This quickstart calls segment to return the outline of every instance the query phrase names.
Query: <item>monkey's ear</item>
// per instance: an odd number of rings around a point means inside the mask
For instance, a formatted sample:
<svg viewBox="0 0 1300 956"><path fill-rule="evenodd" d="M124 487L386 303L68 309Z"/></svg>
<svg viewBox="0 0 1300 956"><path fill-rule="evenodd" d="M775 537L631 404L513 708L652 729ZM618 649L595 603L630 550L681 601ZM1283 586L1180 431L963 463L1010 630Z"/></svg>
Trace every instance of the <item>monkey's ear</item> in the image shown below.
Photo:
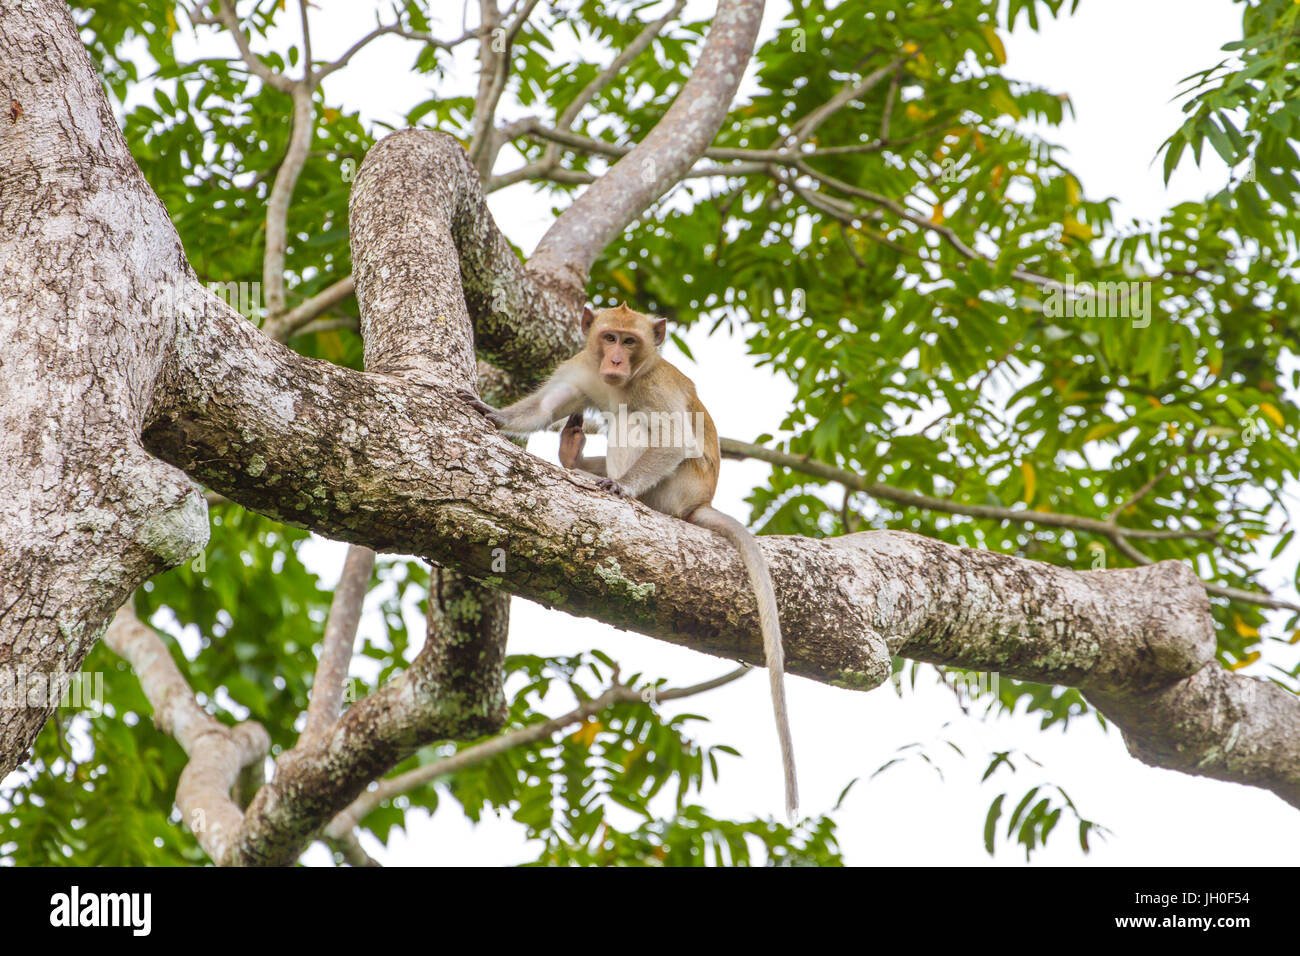
<svg viewBox="0 0 1300 956"><path fill-rule="evenodd" d="M666 334L666 318L659 317L653 321L652 326L654 340L656 347L661 346L665 340Z"/></svg>
<svg viewBox="0 0 1300 956"><path fill-rule="evenodd" d="M589 305L584 305L584 308L581 320L581 329L584 335L588 333L595 318L595 315Z"/></svg>

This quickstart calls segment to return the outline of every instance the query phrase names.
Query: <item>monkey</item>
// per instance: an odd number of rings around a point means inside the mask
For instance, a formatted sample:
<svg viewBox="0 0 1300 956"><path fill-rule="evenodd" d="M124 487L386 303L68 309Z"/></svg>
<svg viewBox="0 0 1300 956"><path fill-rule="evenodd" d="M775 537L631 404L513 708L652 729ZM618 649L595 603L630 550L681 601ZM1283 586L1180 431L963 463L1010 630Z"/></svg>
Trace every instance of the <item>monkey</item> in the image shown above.
<svg viewBox="0 0 1300 956"><path fill-rule="evenodd" d="M637 313L625 304L597 312L585 306L580 325L586 339L583 350L558 366L537 392L507 407L497 410L467 390L458 391L459 397L508 435L525 436L567 417L561 436L560 461L565 467L597 475L599 488L616 496L636 498L655 510L725 536L739 552L756 599L784 772L787 816L793 822L798 806L797 782L785 694L783 646L777 605L769 567L754 537L741 522L713 508L721 456L716 425L698 397L692 380L658 354L666 336L666 319ZM607 457L585 457L584 411L599 410L610 424ZM674 434L664 443L662 429L665 424Z"/></svg>

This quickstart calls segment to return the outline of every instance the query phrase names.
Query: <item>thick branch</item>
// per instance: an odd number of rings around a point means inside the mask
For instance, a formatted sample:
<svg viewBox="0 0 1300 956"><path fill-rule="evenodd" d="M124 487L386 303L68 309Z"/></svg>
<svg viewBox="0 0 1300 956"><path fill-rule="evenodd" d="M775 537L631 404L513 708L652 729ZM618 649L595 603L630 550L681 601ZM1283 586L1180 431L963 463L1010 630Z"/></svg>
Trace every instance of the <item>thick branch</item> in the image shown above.
<svg viewBox="0 0 1300 956"><path fill-rule="evenodd" d="M1194 675L1148 694L1127 695L1098 690L1085 692L1088 700L1121 728L1129 752L1148 765L1216 779L1265 787L1295 807L1300 807L1300 710L1296 695L1272 681L1240 676L1212 663Z"/></svg>
<svg viewBox="0 0 1300 956"><path fill-rule="evenodd" d="M496 615L490 620L476 619L470 641L463 632L448 633L427 642L409 669L372 694L353 704L319 741L281 756L275 778L263 787L249 807L230 852L213 860L224 865L290 865L328 821L358 796L365 787L422 746L439 740L468 738L495 732L505 712L498 676L496 692L488 706L466 707L467 687L485 672L481 661L487 659L487 680L500 673L500 656L504 651L507 615L500 612L500 605L485 605L481 615Z"/></svg>
<svg viewBox="0 0 1300 956"><path fill-rule="evenodd" d="M29 3L0 5L0 95L9 106L0 124L0 341L0 563L0 679L22 668L54 678L75 673L117 610L142 579L196 555L208 538L205 505L189 478L142 451L138 435L153 388L173 344L172 310L189 305L173 295L173 277L191 275L175 230L132 159L64 2L33 0ZM0 776L18 765L57 701L0 707Z"/></svg>
<svg viewBox="0 0 1300 956"><path fill-rule="evenodd" d="M553 344L582 283L525 270L492 224L463 150L438 134L397 133L371 149L353 194L353 238L368 357L390 356L394 374L359 373L300 356L262 335L202 287L188 267L173 228L132 162L63 3L33 0L0 10L0 86L22 109L18 135L0 136L0 166L10 172L0 204L0 332L7 346L0 383L0 487L16 493L0 497L0 665L36 664L74 671L124 596L156 570L184 561L206 538L201 497L177 468L246 507L341 540L424 557L510 593L730 659L760 660L756 615L741 564L724 541L702 529L598 492L586 477L548 465L507 442L453 397L450 386L476 371L469 327L500 354L537 357L536 344L518 345L534 320ZM842 686L867 689L887 679L892 654L1079 688L1121 726L1138 755L1159 765L1264 787L1297 802L1300 701L1273 685L1222 671L1214 661L1214 629L1204 589L1181 563L1082 573L901 533L869 532L831 540L760 538L772 568L792 672ZM496 714L466 711L456 691L481 660L479 648L430 644L409 672L348 710L304 761L261 788L233 848L215 851L220 862L286 862L367 784L424 741L492 731ZM0 771L13 766L49 711L0 710ZM253 742L235 740L209 776L186 778L202 793L226 792ZM754 4L725 0L709 47L754 12ZM491 310L492 281L508 284L499 316ZM696 76L726 73L702 62ZM395 212L405 195L409 219Z"/></svg>
<svg viewBox="0 0 1300 956"><path fill-rule="evenodd" d="M304 359L258 337L233 317L208 329L192 328L182 350L198 367L178 367L145 434L151 449L243 505L338 538L458 566L521 595L726 657L759 660L754 613L738 561L721 540L699 529L593 491L587 479L546 464L509 444L442 389L425 389ZM1004 670L1025 679L1072 685L1113 667L1123 684L1185 677L1208 661L1213 634L1201 590L1190 571L1177 564L1085 574L931 542L908 535L859 535L833 542L764 537L779 588L790 671L850 686L873 687L889 673L887 639L903 643L934 632L981 643L994 626L1003 651L979 662L947 661ZM1133 613L1125 594L1168 594L1175 617ZM1156 655L1141 666L1129 655L1146 652L1153 635L1185 649L1184 656ZM1070 620L1085 623L1091 638L1066 654L1060 644L1072 631ZM508 572L494 574L492 548L505 549ZM911 596L901 606L881 596L901 591ZM988 603L982 610L967 605L976 591ZM986 615L1005 605L1003 625ZM219 394L205 386L214 379L224 383ZM1027 592L1036 595L1031 610L1022 601Z"/></svg>
<svg viewBox="0 0 1300 956"><path fill-rule="evenodd" d="M473 367L473 348L526 388L582 346L578 322L585 299L585 287L564 283L524 265L492 219L477 176L458 141L445 134L410 129L390 135L370 149L355 181L351 199L355 278L362 307L368 366L382 360L386 368L423 367L434 360L434 340L457 352L455 376L468 383ZM375 330L364 324L388 314L388 303L401 303L402 315L383 319L393 338L381 344ZM473 325L473 345L467 336L470 319Z"/></svg>
<svg viewBox="0 0 1300 956"><path fill-rule="evenodd" d="M472 738L495 732L505 720L503 669L509 613L509 601L454 572L436 569L431 573L426 643L409 669L329 723L320 722L277 760L275 779L259 789L246 814L213 858L220 865L284 865L292 863L318 832L369 784L420 747L439 740ZM352 548L352 568L345 567L344 587L355 593L362 558ZM337 839L354 865L363 864L367 858L347 833Z"/></svg>
<svg viewBox="0 0 1300 956"><path fill-rule="evenodd" d="M734 659L759 660L756 621L739 563L723 542L705 531L594 492L585 477L548 466L507 443L449 394L472 374L456 295L487 217L463 151L437 134L401 133L372 148L353 193L352 220L368 357L379 356L421 385L335 368L276 349L220 309L183 328L172 378L160 392L146 436L151 449L248 507L371 547L419 554L526 597ZM1189 570L1176 563L1084 574L903 535L876 532L827 542L764 537L779 594L790 671L845 686L869 688L886 678L891 652L1125 697L1182 682L1212 662L1214 643L1206 596ZM507 571L492 568L503 552Z"/></svg>
<svg viewBox="0 0 1300 956"><path fill-rule="evenodd" d="M154 449L253 509L305 522L323 534L420 554L455 565L533 600L734 659L761 660L755 617L739 563L723 542L699 529L595 492L581 477L560 471L514 448L437 390L416 391L317 364L286 368L280 358L264 371L270 382L300 381L305 401L252 381L212 355L230 398L207 402L208 419L201 424L183 415L155 422L148 434ZM1175 561L1133 569L1081 573L893 532L869 532L826 541L763 537L780 599L789 671L843 686L866 688L886 679L890 654L1081 688L1124 727L1123 702L1167 701L1162 727L1179 721L1180 686L1205 669L1214 674L1214 630L1205 593L1189 569ZM1207 750L1199 754L1207 774L1268 787L1291 800L1300 771L1287 746L1260 737L1247 754L1223 763ZM1259 699L1252 679L1226 673L1212 678L1223 702ZM294 415L268 416L264 435L253 433L251 408L282 408ZM361 509L334 494L329 489L366 488ZM303 477L304 442L310 442L322 470ZM492 548L506 549L508 572L492 574ZM229 350L244 351L245 345L222 334ZM1279 699L1277 706L1300 709L1300 702ZM257 461L255 476L240 462ZM241 365L265 366L266 356ZM1180 768L1191 758L1179 751Z"/></svg>

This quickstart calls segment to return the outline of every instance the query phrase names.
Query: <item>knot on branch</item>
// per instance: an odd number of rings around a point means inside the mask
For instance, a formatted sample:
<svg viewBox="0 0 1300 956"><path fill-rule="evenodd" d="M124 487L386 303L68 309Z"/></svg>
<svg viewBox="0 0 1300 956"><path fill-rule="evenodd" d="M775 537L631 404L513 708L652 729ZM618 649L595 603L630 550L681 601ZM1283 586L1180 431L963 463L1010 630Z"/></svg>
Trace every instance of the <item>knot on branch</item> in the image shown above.
<svg viewBox="0 0 1300 956"><path fill-rule="evenodd" d="M196 485L181 471L135 448L129 448L122 453L112 467L112 482L118 489L109 493L110 498L120 496L128 505L128 512L141 515L133 537L157 559L160 570L175 567L197 556L208 543L210 532L207 504Z"/></svg>

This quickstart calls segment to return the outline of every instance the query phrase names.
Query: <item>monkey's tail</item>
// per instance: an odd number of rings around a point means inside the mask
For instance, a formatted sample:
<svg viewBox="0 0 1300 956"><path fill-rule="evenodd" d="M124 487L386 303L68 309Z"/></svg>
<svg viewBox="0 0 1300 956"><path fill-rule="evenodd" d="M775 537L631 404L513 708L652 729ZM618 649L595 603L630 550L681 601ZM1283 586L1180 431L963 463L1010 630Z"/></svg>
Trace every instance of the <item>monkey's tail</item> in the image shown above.
<svg viewBox="0 0 1300 956"><path fill-rule="evenodd" d="M689 517L690 522L723 535L736 547L742 559L757 602L775 717L785 776L786 808L788 817L793 823L798 807L798 796L794 754L785 694L783 646L778 610L768 564L752 533L739 521L707 505L695 510Z"/></svg>

